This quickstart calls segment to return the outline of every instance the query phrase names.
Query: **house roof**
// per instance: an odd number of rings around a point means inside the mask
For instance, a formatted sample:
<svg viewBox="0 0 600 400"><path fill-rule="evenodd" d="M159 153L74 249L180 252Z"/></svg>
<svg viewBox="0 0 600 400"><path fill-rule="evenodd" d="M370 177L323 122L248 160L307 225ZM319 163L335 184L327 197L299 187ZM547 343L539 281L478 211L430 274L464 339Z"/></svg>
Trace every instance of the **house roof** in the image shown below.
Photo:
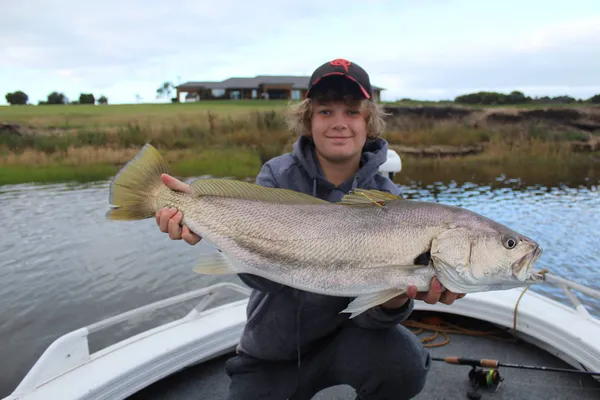
<svg viewBox="0 0 600 400"><path fill-rule="evenodd" d="M184 91L203 88L208 89L256 89L262 84L291 84L293 89L307 89L310 76L289 76L259 75L261 76L249 77L232 77L220 82L216 81L202 81L198 82L194 81L187 82L177 86L180 91ZM383 90L385 89L373 85L373 88L377 90Z"/></svg>

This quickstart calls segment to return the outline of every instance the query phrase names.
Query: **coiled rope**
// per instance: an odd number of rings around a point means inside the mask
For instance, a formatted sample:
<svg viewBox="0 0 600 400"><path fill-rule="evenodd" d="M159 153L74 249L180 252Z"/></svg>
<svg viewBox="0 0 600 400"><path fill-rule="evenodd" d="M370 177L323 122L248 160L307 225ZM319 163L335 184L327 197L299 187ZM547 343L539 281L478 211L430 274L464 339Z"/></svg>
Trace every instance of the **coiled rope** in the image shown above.
<svg viewBox="0 0 600 400"><path fill-rule="evenodd" d="M417 336L426 331L431 331L433 335L420 338L421 343L427 348L439 347L447 345L451 340L448 334L452 333L465 335L478 336L486 336L501 339L505 339L506 332L500 329L493 331L480 331L464 328L442 320L440 317L434 316L425 318L424 322L420 322L411 320L406 320L401 324L409 328L414 328L410 331ZM513 312L513 336L516 337L517 329L517 313L520 302L524 295L531 285L527 285L520 295L515 304ZM440 335L445 339L441 342L433 343ZM538 274L546 274L549 270L543 269Z"/></svg>

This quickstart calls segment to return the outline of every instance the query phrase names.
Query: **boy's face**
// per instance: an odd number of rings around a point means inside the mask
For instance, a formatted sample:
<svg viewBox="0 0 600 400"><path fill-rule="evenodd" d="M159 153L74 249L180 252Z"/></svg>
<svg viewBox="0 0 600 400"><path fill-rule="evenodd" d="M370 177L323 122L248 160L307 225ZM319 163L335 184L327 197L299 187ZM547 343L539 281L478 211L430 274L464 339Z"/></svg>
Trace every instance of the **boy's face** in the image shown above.
<svg viewBox="0 0 600 400"><path fill-rule="evenodd" d="M354 105L348 105L341 101L334 101L325 103L315 100L313 107L313 111L311 121L312 136L318 153L329 161L338 163L348 161L354 158L360 159L360 154L367 138L367 132L366 119L364 114L360 112L360 106L358 102Z"/></svg>

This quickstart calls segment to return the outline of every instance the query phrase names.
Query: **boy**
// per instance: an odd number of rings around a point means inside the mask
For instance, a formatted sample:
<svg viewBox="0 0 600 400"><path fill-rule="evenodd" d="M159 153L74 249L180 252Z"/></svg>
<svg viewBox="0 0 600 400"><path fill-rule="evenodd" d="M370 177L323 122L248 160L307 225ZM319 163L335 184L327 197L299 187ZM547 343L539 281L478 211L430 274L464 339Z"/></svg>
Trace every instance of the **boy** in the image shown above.
<svg viewBox="0 0 600 400"><path fill-rule="evenodd" d="M407 292L350 320L347 314L339 314L352 299L319 295L294 289L248 274L239 274L241 280L253 289L247 309L248 319L235 356L226 363L226 370L231 378L228 399L309 399L323 388L346 383L356 390L358 399L409 399L421 392L430 366L430 356L416 337L400 324L411 314L415 298L431 303L440 302L451 305L460 295L443 290L435 277L429 293L418 293L413 285ZM384 127L382 108L372 100L373 92L368 74L359 66L346 60L337 59L322 65L311 76L306 99L290 108L289 126L301 135L293 147L293 152L276 157L265 164L257 177L257 184L300 191L331 202L337 201L354 188L379 189L399 195L399 188L386 177L378 174L378 168L387 158L387 143L379 137ZM162 209L155 215L161 232L168 232L171 239L183 239L191 245L198 243L202 239L180 224L182 215L174 209ZM162 181L174 190L188 191L187 185L165 174Z"/></svg>

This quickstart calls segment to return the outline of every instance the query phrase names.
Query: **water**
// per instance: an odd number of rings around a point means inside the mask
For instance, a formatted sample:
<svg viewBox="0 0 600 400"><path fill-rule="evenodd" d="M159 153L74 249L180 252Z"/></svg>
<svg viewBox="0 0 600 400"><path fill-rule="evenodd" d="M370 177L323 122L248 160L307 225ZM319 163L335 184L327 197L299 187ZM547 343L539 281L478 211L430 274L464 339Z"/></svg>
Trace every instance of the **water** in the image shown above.
<svg viewBox="0 0 600 400"><path fill-rule="evenodd" d="M226 280L238 282L237 278L209 277L196 274L191 271L197 259L213 249L202 243L192 248L183 241L173 242L156 228L154 220L131 222L112 222L104 219L107 208L107 182L86 185L0 186L0 361L0 398L10 393L49 344L62 334L116 314L171 296ZM600 194L597 186L526 186L518 180L506 180L501 177L487 184L440 182L425 184L410 182L403 186L406 195L413 198L459 205L481 213L537 239L545 251L539 266L548 268L554 273L599 289L600 251L598 236L600 229ZM136 330L132 325L124 324L112 331L99 333L96 342L103 344ZM600 317L600 304L582 296L591 312ZM564 301L564 294L556 289L534 289ZM167 311L148 318L145 322L164 320L169 316Z"/></svg>

